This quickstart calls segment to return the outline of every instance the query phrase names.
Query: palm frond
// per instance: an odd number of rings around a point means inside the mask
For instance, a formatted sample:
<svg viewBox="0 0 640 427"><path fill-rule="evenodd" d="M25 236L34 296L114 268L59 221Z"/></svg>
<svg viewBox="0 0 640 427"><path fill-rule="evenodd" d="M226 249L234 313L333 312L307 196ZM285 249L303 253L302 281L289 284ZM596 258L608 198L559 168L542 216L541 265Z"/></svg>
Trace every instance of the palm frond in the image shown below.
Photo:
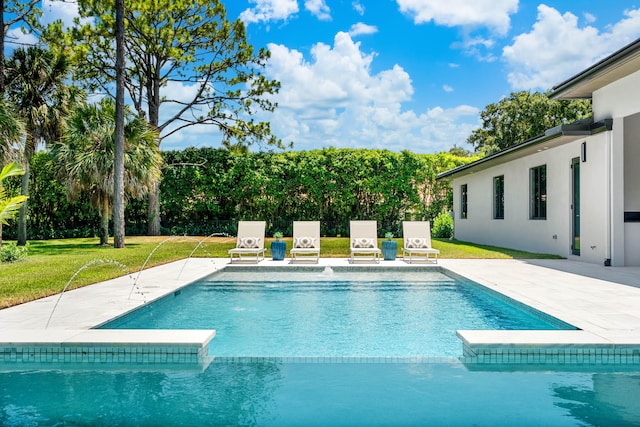
<svg viewBox="0 0 640 427"><path fill-rule="evenodd" d="M8 220L13 219L18 212L20 208L24 203L27 199L27 196L16 196L9 199L4 199L1 193L5 193L3 189L0 193L0 222L5 225L8 225Z"/></svg>

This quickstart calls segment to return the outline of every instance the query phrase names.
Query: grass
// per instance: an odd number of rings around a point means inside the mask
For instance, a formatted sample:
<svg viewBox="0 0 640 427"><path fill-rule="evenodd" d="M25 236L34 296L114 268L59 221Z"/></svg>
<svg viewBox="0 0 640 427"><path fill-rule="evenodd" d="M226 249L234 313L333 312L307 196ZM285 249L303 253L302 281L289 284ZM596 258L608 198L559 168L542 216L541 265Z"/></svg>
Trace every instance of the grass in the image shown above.
<svg viewBox="0 0 640 427"><path fill-rule="evenodd" d="M126 237L126 249L115 249L109 246L98 246L96 238L29 241L29 255L25 260L13 263L0 264L0 309L59 293L79 269L91 262L91 267L81 270L69 285L71 289L106 280L126 274L138 272L144 266L146 268L185 258L191 255L198 257L217 257L226 258L228 249L235 247L235 238L216 237L212 238L194 237ZM440 258L498 258L511 259L558 258L550 255L537 254L501 248L474 244L445 239L433 239L432 245L441 251ZM322 257L345 258L349 256L349 238L326 237L321 239ZM285 238L288 253L292 245L292 238ZM395 239L400 249L403 239ZM266 239L267 249L273 239ZM269 249L266 256L270 256Z"/></svg>

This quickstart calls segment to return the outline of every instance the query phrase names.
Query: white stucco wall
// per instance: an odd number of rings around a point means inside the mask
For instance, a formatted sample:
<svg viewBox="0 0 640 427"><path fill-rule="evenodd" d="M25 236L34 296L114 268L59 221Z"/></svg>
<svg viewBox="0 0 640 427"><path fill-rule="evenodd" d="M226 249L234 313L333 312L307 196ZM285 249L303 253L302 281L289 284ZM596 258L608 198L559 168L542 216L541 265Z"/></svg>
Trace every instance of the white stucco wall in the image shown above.
<svg viewBox="0 0 640 427"><path fill-rule="evenodd" d="M640 100L640 71L639 71L616 81L594 92L592 96L592 100L594 119L596 122L604 119L624 117L632 115L640 111L639 98Z"/></svg>
<svg viewBox="0 0 640 427"><path fill-rule="evenodd" d="M605 260L606 244L606 204L604 200L607 181L603 175L606 149L605 133L575 141L478 172L454 179L451 184L454 191L455 237L460 240L530 251L571 257L571 224L572 214L571 159L580 156L582 142L587 141L587 162L581 164L581 254L579 258L591 262L601 263ZM547 164L547 220L529 220L529 169L543 164ZM493 177L505 175L505 219L493 220ZM460 219L460 187L463 183L468 185L468 219Z"/></svg>
<svg viewBox="0 0 640 427"><path fill-rule="evenodd" d="M610 258L610 250L607 246L609 242L608 234L608 217L607 212L610 206L607 202L609 181L607 177L607 168L610 132L604 132L585 139L587 150L587 161L580 164L581 172L581 249L579 259L588 262L604 264L605 259Z"/></svg>

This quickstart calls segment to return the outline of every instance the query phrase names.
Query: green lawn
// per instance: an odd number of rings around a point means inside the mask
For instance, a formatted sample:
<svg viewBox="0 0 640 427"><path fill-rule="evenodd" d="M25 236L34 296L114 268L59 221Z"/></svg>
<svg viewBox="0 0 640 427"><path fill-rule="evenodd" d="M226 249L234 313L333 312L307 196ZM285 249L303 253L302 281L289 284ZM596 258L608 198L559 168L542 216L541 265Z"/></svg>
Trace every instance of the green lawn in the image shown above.
<svg viewBox="0 0 640 427"><path fill-rule="evenodd" d="M71 289L139 271L144 264L146 268L188 257L192 252L195 257L227 257L227 251L235 246L235 238L169 237L126 237L126 249L97 246L97 238L36 241L29 241L29 255L24 261L0 264L0 308L8 307L60 292L78 270L88 263L92 263L90 267L83 269L70 284ZM558 258L550 255L537 254L495 247L478 245L446 239L433 239L432 245L441 251L440 258ZM321 257L345 258L349 256L349 238L322 238L321 249ZM291 238L285 238L287 245L287 254L291 246ZM402 244L402 239L396 239L399 249ZM266 247L269 248L271 239L267 239Z"/></svg>

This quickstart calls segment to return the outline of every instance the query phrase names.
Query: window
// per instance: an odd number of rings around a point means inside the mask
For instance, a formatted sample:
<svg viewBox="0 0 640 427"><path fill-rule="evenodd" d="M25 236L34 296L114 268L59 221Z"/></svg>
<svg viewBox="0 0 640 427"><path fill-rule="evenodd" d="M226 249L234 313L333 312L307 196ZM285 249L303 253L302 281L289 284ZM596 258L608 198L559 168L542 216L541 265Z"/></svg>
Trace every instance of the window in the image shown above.
<svg viewBox="0 0 640 427"><path fill-rule="evenodd" d="M494 201L493 218L496 219L504 219L504 175L493 177L493 197Z"/></svg>
<svg viewBox="0 0 640 427"><path fill-rule="evenodd" d="M546 191L546 165L535 167L530 169L530 219L546 219L546 200L547 196Z"/></svg>
<svg viewBox="0 0 640 427"><path fill-rule="evenodd" d="M460 218L465 219L467 218L467 184L463 184L462 186L461 184L461 203Z"/></svg>

